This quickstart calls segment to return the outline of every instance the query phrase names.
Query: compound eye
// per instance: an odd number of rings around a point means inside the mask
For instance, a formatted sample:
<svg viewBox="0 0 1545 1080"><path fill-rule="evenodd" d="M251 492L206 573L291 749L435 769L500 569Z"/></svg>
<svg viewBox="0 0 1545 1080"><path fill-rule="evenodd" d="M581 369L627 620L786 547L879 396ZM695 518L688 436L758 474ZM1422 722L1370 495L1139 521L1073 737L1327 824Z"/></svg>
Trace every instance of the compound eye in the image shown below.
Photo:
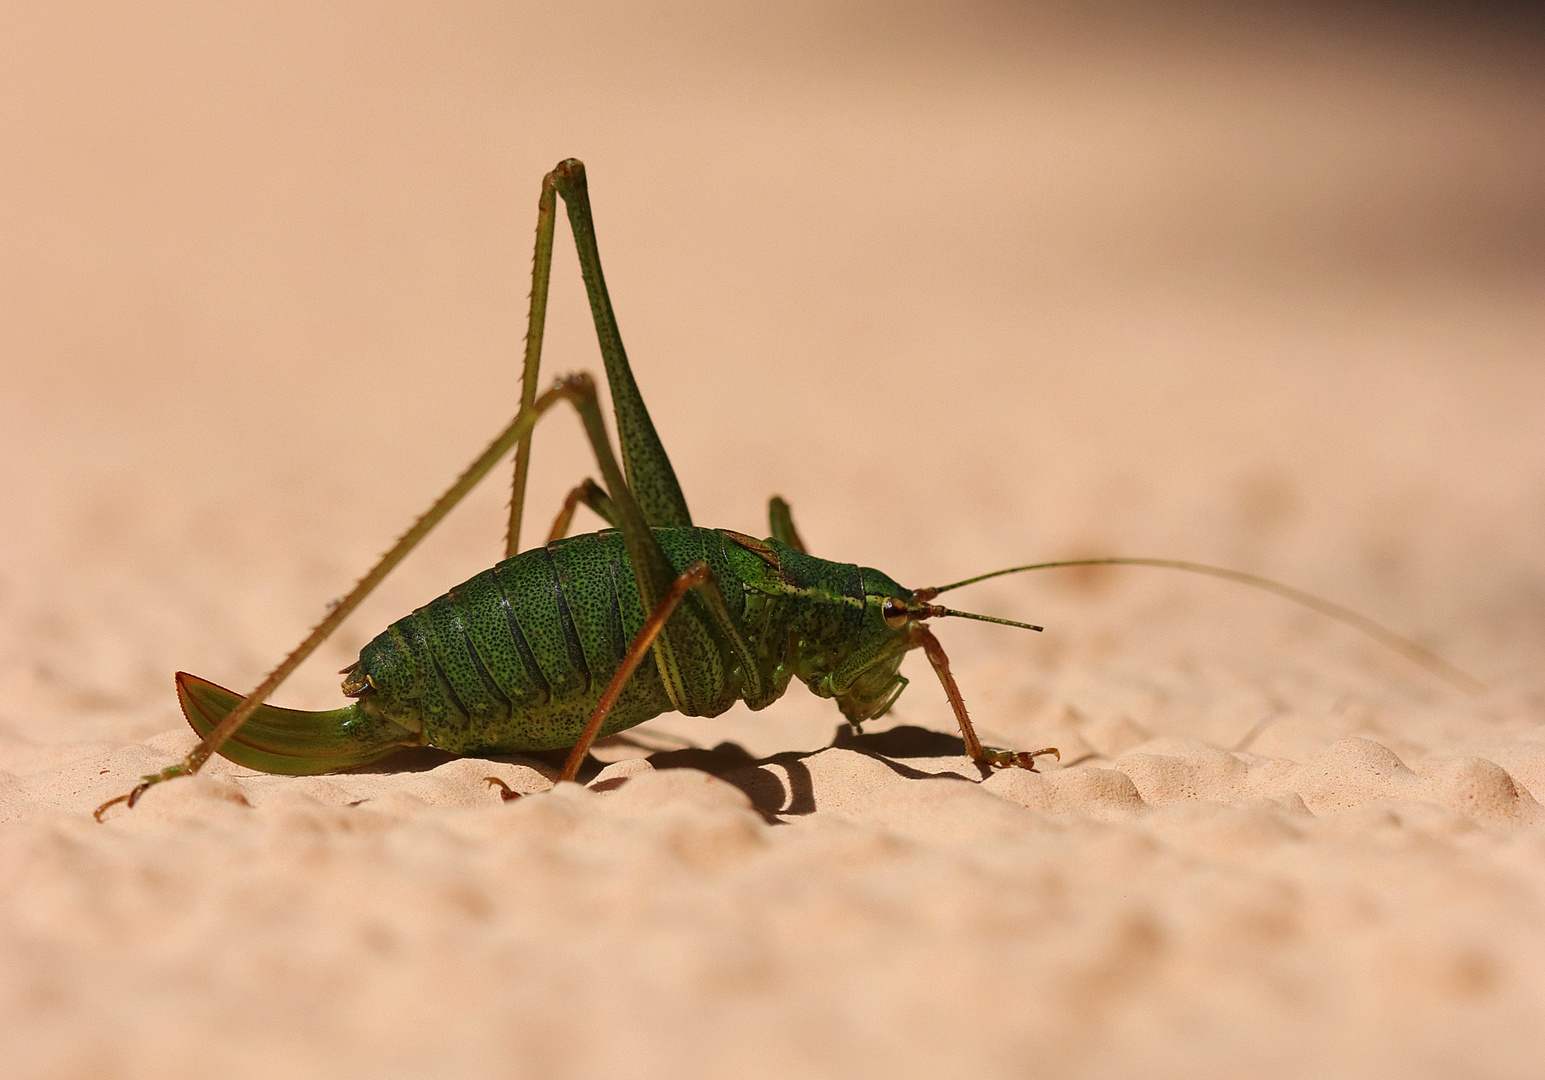
<svg viewBox="0 0 1545 1080"><path fill-rule="evenodd" d="M894 598L887 598L882 605L882 615L887 626L893 629L901 629L906 623L910 616L905 604Z"/></svg>

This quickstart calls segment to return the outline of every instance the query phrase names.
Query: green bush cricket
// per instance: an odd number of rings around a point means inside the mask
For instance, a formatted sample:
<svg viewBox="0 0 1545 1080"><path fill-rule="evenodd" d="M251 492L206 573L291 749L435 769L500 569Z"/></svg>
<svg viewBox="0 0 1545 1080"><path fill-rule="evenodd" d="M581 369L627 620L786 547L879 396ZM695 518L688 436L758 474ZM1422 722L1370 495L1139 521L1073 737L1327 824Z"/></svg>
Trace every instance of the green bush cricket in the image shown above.
<svg viewBox="0 0 1545 1080"><path fill-rule="evenodd" d="M908 682L898 671L906 652L923 648L953 708L969 757L982 769L1029 768L1056 748L1022 752L983 747L929 620L957 616L1039 631L1035 626L932 604L941 593L991 577L1058 566L1143 565L1188 570L1263 588L1348 623L1468 691L1479 684L1420 646L1342 606L1255 575L1177 560L1114 557L1066 560L1008 568L941 586L908 590L877 569L816 558L805 551L786 501L772 498L768 539L694 526L675 474L633 378L602 275L583 164L568 158L544 178L541 189L520 410L510 424L290 654L245 698L184 672L176 675L180 705L201 741L185 758L95 810L96 819L120 801L131 807L153 784L196 773L213 753L259 771L303 776L360 766L410 746L433 746L456 753L540 751L572 747L558 781L573 781L595 740L670 711L712 718L741 700L755 711L776 702L795 678L836 704L854 726L885 715ZM319 713L280 708L263 703L416 545L513 447L516 461L504 560L395 623L364 647L342 683L350 705ZM613 453L590 375L576 373L537 393L558 197L564 200L592 310L621 444L621 467ZM579 413L605 486L586 480L566 498L545 547L517 552L533 427L560 400ZM582 502L612 526L598 533L565 537L574 512Z"/></svg>

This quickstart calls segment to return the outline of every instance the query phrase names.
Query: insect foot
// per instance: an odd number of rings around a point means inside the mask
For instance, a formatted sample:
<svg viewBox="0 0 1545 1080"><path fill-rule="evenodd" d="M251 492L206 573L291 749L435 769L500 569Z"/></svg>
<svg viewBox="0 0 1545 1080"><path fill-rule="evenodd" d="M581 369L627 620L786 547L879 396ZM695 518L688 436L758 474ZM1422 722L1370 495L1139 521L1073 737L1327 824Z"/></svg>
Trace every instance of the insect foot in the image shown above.
<svg viewBox="0 0 1545 1080"><path fill-rule="evenodd" d="M1038 772L1035 765L1035 758L1050 755L1060 761L1060 751L1054 747L1050 747L1031 752L1007 751L983 746L980 762L992 768L1020 768L1033 772Z"/></svg>
<svg viewBox="0 0 1545 1080"><path fill-rule="evenodd" d="M196 766L190 768L189 763L186 759L155 774L143 776L140 783L128 793L109 800L98 807L93 813L94 818L99 824L104 821L104 813L111 807L123 802L131 810L147 790L156 784L185 775L190 775L196 770Z"/></svg>
<svg viewBox="0 0 1545 1080"><path fill-rule="evenodd" d="M503 802L512 802L518 800L522 797L522 793L514 790L502 779L494 776L484 776L484 780L489 786L498 788L500 797Z"/></svg>

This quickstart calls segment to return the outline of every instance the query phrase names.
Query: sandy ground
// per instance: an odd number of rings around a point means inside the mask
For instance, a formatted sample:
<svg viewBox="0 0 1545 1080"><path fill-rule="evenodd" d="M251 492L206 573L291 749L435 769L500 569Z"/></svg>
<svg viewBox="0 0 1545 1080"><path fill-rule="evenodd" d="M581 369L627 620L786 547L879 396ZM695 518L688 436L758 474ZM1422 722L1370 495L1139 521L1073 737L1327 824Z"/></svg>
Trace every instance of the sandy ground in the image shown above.
<svg viewBox="0 0 1545 1080"><path fill-rule="evenodd" d="M1428 22L1285 23L1272 9L1195 10L1184 20L1118 4L1098 18L994 6L483 6L281 5L216 16L200 5L6 5L0 17L0 1048L7 1076L1534 1076L1545 1043L1545 195L1538 37ZM249 687L511 414L539 176L569 154L587 159L608 277L636 370L699 522L763 534L766 496L784 493L816 554L878 566L914 586L1040 558L1111 553L1220 561L1331 596L1416 637L1487 684L1471 698L1335 622L1242 588L1155 571L1041 574L962 590L959 605L1047 624L1045 635L956 622L938 628L984 735L1003 746L1059 745L1063 762L977 781L925 661L893 713L859 738L801 687L763 714L658 721L598 748L590 782L504 804L483 778L545 792L553 762L408 756L375 771L300 780L254 775L220 761L96 825L89 810L191 747L169 679L176 668ZM381 627L497 557L504 495L494 484L462 509L277 697L282 705L336 705L336 671ZM559 234L548 369L598 364L566 227ZM571 420L539 434L528 538L591 465Z"/></svg>

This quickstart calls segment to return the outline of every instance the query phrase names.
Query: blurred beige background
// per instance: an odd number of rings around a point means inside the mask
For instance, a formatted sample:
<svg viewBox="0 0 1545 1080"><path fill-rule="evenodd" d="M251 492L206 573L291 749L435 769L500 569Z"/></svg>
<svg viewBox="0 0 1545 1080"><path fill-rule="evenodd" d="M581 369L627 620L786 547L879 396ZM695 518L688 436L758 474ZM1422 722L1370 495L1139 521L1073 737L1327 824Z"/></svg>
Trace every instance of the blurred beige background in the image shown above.
<svg viewBox="0 0 1545 1080"><path fill-rule="evenodd" d="M1465 625L1466 610L1537 592L1545 515L1541 419L1542 117L1531 39L1370 9L1318 20L1193 8L1183 17L1120 4L1086 17L1055 6L963 5L256 5L239 14L195 5L6 5L3 45L3 424L6 668L36 664L81 693L126 701L163 693L171 665L252 676L288 645L295 616L342 587L499 426L514 402L537 180L562 155L589 162L605 264L631 355L699 521L761 533L765 496L782 491L819 553L865 561L915 583L1074 550L1164 554L1244 563L1371 606L1483 667L1510 649ZM488 489L356 619L345 657L380 623L483 566L498 549L501 493ZM547 363L554 373L598 360L567 238L560 240ZM589 463L571 422L559 420L539 440L530 520L541 520ZM272 617L285 629L247 650L239 628ZM301 676L300 692L330 693L332 663ZM1507 630L1539 633L1533 608Z"/></svg>
<svg viewBox="0 0 1545 1080"><path fill-rule="evenodd" d="M1271 717L1253 748L1301 762L1353 733L1414 755L1489 733L1536 740L1545 711L1545 106L1539 25L1500 5L1461 20L1418 7L849 3L93 5L9 3L0 8L0 745L13 874L33 866L34 828L74 836L81 813L123 787L125 748L183 746L169 673L182 667L240 688L255 682L508 418L514 408L538 181L563 156L586 160L608 281L635 370L699 523L764 534L766 497L785 494L814 553L877 566L914 586L1044 557L1125 553L1224 562L1330 595L1418 637L1492 686L1472 703L1348 632L1239 589L1141 574L1026 579L981 586L962 605L1048 624L1044 638L951 624L945 644L988 735L1026 742L1067 715L1230 747ZM497 558L506 493L491 484L448 522L278 697L314 708L337 702L335 670L384 624ZM138 1074L156 1059L110 1023L85 1058L59 1050L125 992L132 959L97 968L81 945L79 1006L14 1005L39 1075ZM665 728L707 746L731 738L758 755L826 746L838 715L797 688L768 713ZM559 226L546 371L599 367L566 225ZM594 470L572 420L539 431L525 537L534 543L567 487ZM895 721L951 731L949 709L918 657ZM54 940L22 919L3 955L18 980L61 963ZM827 1032L830 1067L860 1071L864 1045ZM281 1060L325 1071L324 1034ZM1145 1062L1140 1024L1103 1061ZM1545 801L1545 764L1513 777ZM472 1045L456 1062L497 1071ZM938 1076L946 1063L925 1053L910 1064ZM752 1022L745 1046L777 1045ZM57 880L92 879L91 860ZM1283 1046L1306 1034L1284 1018Z"/></svg>

